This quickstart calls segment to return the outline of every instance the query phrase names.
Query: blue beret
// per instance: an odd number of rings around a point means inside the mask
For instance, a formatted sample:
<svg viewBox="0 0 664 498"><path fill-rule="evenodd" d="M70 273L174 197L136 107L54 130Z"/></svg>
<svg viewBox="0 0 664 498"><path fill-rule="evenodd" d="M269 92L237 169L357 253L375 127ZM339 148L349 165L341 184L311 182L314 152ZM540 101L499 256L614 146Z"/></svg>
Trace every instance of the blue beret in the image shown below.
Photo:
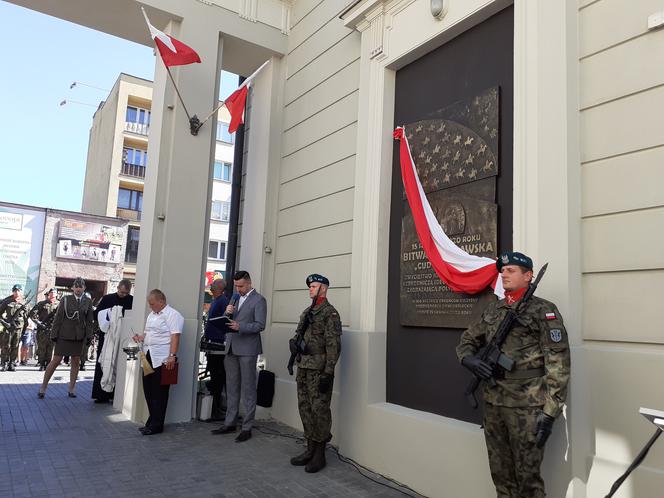
<svg viewBox="0 0 664 498"><path fill-rule="evenodd" d="M531 258L522 253L518 252L506 252L500 256L497 260L496 265L499 272L503 266L512 265L517 265L525 268L529 270L533 270L533 262Z"/></svg>
<svg viewBox="0 0 664 498"><path fill-rule="evenodd" d="M312 283L317 282L318 282L324 285L329 286L329 279L319 274L310 274L306 279L306 284L308 288Z"/></svg>
<svg viewBox="0 0 664 498"><path fill-rule="evenodd" d="M21 291L23 290L23 286L20 284L15 284L12 288L12 292L17 291Z"/></svg>

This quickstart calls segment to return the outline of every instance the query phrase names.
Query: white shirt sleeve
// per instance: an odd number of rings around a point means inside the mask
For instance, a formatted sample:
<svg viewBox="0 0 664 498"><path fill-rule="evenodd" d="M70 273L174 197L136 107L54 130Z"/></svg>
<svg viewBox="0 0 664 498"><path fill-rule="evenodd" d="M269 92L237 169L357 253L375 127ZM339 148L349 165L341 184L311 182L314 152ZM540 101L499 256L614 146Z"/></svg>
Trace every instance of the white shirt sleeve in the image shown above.
<svg viewBox="0 0 664 498"><path fill-rule="evenodd" d="M177 311L171 308L170 311L165 318L170 332L172 334L182 334L184 323L184 319L182 315Z"/></svg>

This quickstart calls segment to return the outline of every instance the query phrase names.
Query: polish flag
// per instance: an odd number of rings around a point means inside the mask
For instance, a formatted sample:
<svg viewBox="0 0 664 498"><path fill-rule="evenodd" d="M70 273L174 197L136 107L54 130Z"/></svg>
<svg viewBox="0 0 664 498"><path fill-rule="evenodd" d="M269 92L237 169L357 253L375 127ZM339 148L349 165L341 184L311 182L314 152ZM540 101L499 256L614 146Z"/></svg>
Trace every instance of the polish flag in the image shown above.
<svg viewBox="0 0 664 498"><path fill-rule="evenodd" d="M225 100L224 104L231 115L231 121L229 125L229 133L234 133L244 121L244 114L247 96L249 87L253 80L259 73L270 61L268 60L261 65L258 69L242 82L242 84Z"/></svg>
<svg viewBox="0 0 664 498"><path fill-rule="evenodd" d="M164 63L167 67L184 65L201 62L199 55L190 47L176 39L164 33L153 26L150 22L144 9L142 9L147 24L149 28L150 34L155 43Z"/></svg>
<svg viewBox="0 0 664 498"><path fill-rule="evenodd" d="M243 85L235 91L225 100L225 104L231 116L231 120L229 126L229 133L234 133L244 121L243 117L245 108L248 91L248 85Z"/></svg>
<svg viewBox="0 0 664 498"><path fill-rule="evenodd" d="M495 259L471 255L461 249L450 240L437 220L423 190L403 127L398 127L394 132L394 138L400 141L400 160L403 182L407 197L413 216L417 234L424 251L436 273L445 284L452 290L456 292L470 294L479 293L491 285L496 295L501 298L505 295Z"/></svg>

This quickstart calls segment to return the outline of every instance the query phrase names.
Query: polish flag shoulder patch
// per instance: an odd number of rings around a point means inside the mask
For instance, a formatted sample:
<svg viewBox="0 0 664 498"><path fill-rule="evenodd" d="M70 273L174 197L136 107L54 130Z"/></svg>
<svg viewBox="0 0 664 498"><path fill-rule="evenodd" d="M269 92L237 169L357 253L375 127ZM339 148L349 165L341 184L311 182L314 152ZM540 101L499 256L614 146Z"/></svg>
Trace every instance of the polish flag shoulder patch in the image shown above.
<svg viewBox="0 0 664 498"><path fill-rule="evenodd" d="M553 312L548 312L545 314L545 318L548 320L554 320L557 318L555 313Z"/></svg>

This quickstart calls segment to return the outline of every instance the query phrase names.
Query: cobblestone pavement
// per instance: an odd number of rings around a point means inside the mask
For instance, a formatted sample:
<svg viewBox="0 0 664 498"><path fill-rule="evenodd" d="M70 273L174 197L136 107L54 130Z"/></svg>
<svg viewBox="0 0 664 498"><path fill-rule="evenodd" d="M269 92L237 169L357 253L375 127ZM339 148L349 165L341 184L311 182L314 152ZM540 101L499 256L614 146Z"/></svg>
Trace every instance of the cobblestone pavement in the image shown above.
<svg viewBox="0 0 664 498"><path fill-rule="evenodd" d="M369 481L347 464L340 462L331 449L327 451L328 467L316 474L306 474L302 468L289 465L289 458L301 451L302 446L294 440L262 433L255 429L251 441L238 444L231 435L215 436L208 431L217 425L200 422L168 425L164 433L153 436L141 436L137 429L139 425L131 422L108 405L95 405L90 398L93 371L80 372L76 399L66 397L69 368L61 365L55 373L44 399L37 399L37 393L43 374L34 366L26 366L15 372L0 372L0 497L159 497L389 497L406 495ZM290 433L291 428L258 420L257 425Z"/></svg>

